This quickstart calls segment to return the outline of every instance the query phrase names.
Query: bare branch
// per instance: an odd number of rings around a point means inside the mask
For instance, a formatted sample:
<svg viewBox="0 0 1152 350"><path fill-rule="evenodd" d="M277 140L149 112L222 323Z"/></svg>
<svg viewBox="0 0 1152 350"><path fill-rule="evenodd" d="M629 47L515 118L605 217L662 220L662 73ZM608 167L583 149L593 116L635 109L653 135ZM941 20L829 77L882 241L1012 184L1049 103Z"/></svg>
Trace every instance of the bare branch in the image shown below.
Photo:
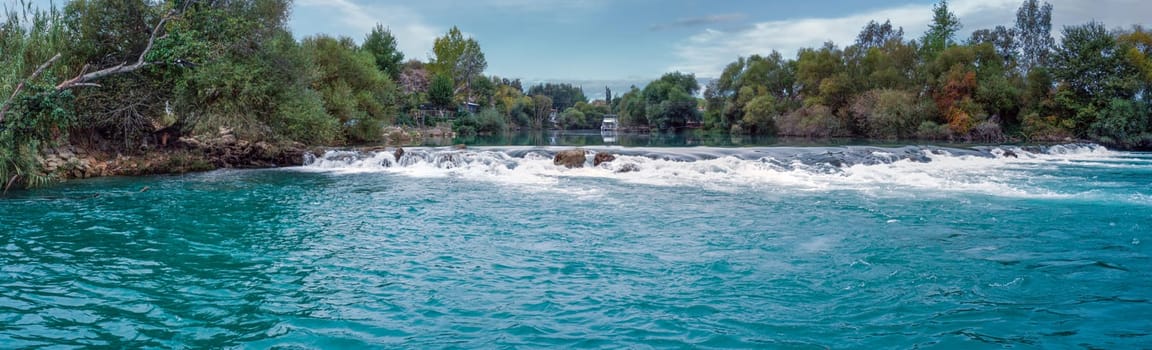
<svg viewBox="0 0 1152 350"><path fill-rule="evenodd" d="M11 103L20 93L25 87L26 83L35 79L46 69L61 57L61 54L57 53L56 55L41 65L25 80L20 82L15 89L10 97L0 107L0 123L2 123L6 113L10 107Z"/></svg>
<svg viewBox="0 0 1152 350"><path fill-rule="evenodd" d="M112 75L132 72L154 64L150 62L145 61L146 56L151 50L166 22L177 15L178 11L172 10L159 21L153 29L145 47L134 64L128 65L127 62L111 67L89 73L84 72L88 69L83 69L79 75L71 79L61 83L55 88L58 90L64 90L76 87L89 86L93 86L90 82Z"/></svg>
<svg viewBox="0 0 1152 350"><path fill-rule="evenodd" d="M159 36L166 23L187 8L193 1L188 1L180 12L173 9L158 22L153 29L145 47L134 64L122 63L118 65L89 73L90 65L85 65L76 77L60 83L54 88L58 91L79 87L98 87L102 86L91 82L112 75L132 72L154 64L144 61L158 37L162 39L168 35ZM0 124L4 119L5 115L14 99L22 92L27 82L34 79L61 57L59 53L41 65L30 77L18 85L11 96L0 107Z"/></svg>

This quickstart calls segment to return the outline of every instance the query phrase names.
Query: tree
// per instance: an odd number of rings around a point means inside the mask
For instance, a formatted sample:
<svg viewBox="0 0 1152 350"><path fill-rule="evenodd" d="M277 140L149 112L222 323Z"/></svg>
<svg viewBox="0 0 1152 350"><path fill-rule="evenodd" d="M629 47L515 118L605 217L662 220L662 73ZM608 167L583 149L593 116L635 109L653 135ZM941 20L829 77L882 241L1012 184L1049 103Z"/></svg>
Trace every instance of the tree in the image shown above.
<svg viewBox="0 0 1152 350"><path fill-rule="evenodd" d="M647 85L642 93L646 105L645 110L649 126L661 130L670 130L686 126L689 121L698 121L697 101L694 95L699 89L699 85L694 75L675 72L666 74L659 79Z"/></svg>
<svg viewBox="0 0 1152 350"><path fill-rule="evenodd" d="M532 100L534 124L535 128L541 129L546 126L545 122L549 117L553 111L553 102L551 98L545 95L533 95L531 98Z"/></svg>
<svg viewBox="0 0 1152 350"><path fill-rule="evenodd" d="M468 101L472 100L472 89L473 79L482 78L482 73L487 67L487 62L478 42L473 38L464 38L460 30L454 26L443 36L435 39L433 48L434 58L429 65L432 74L442 74L451 78L453 82L454 94L459 94L462 100Z"/></svg>
<svg viewBox="0 0 1152 350"><path fill-rule="evenodd" d="M390 122L395 112L396 88L394 84L382 71L378 70L373 55L356 47L351 38L335 38L321 35L303 39L302 46L304 51L310 55L319 73L317 79L312 85L313 89L321 94L327 112L338 120L348 141L357 142L378 141L382 136L382 126Z"/></svg>
<svg viewBox="0 0 1152 350"><path fill-rule="evenodd" d="M1056 97L1061 108L1073 119L1074 128L1082 137L1099 116L1099 113L1110 105L1112 99L1133 99L1138 91L1139 83L1136 79L1139 75L1139 71L1127 61L1114 37L1108 33L1103 24L1096 22L1091 22L1083 25L1065 27L1061 46L1052 57L1052 73L1061 83Z"/></svg>
<svg viewBox="0 0 1152 350"><path fill-rule="evenodd" d="M955 44L954 39L955 33L963 28L958 19L948 8L947 0L942 0L933 7L933 19L929 26L929 30L924 34L922 41L922 49L924 52L924 57L930 60L935 59L936 56L946 48Z"/></svg>
<svg viewBox="0 0 1152 350"><path fill-rule="evenodd" d="M586 114L580 110L574 107L572 107L564 111L560 116L559 125L564 129L578 129L584 127L587 123L586 119Z"/></svg>
<svg viewBox="0 0 1152 350"><path fill-rule="evenodd" d="M1006 65L1010 67L1015 67L1018 61L1018 50L1020 46L1017 42L1017 33L1015 29L1010 29L1003 26L997 26L993 29L982 29L974 31L966 44L972 46L986 43L992 45L997 53L1001 56Z"/></svg>
<svg viewBox="0 0 1152 350"><path fill-rule="evenodd" d="M436 74L428 88L428 101L434 106L439 109L447 109L453 106L453 82L451 78L443 74Z"/></svg>
<svg viewBox="0 0 1152 350"><path fill-rule="evenodd" d="M404 56L397 48L397 41L389 29L378 23L365 38L363 43L361 49L371 54L375 60L376 67L393 80L397 80L402 72Z"/></svg>
<svg viewBox="0 0 1152 350"><path fill-rule="evenodd" d="M893 28L889 19L887 20L881 24L874 21L869 21L857 36L856 45L867 51L867 49L883 47L893 41L903 41L903 36L904 32L902 27Z"/></svg>
<svg viewBox="0 0 1152 350"><path fill-rule="evenodd" d="M1037 0L1025 0L1016 12L1016 32L1019 37L1021 52L1020 60L1022 71L1027 72L1037 67L1047 66L1050 53L1056 43L1051 34L1051 21L1052 5L1046 2L1041 6Z"/></svg>
<svg viewBox="0 0 1152 350"><path fill-rule="evenodd" d="M545 95L550 97L553 103L552 107L558 110L565 110L576 105L578 103L588 101L581 87L566 83L552 84L554 83L543 83L529 88L527 94L530 95Z"/></svg>

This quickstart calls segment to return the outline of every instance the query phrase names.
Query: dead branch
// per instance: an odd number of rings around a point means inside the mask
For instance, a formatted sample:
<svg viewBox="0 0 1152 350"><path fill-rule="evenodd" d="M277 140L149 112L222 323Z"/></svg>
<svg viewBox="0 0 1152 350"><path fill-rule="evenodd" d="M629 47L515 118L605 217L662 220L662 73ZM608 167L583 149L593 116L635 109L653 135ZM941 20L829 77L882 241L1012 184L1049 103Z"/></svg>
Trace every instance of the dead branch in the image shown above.
<svg viewBox="0 0 1152 350"><path fill-rule="evenodd" d="M169 20L184 12L194 1L187 1L179 11L174 9L164 16L154 27L145 47L134 64L129 65L125 62L115 66L88 73L90 66L86 64L77 76L59 84L54 88L58 91L79 87L100 87L101 85L91 82L112 75L132 72L156 63L145 61L146 56L151 50L156 40L168 35L159 36L161 31ZM0 107L0 123L4 122L4 118L12 102L23 90L27 82L33 80L62 56L58 53L43 64L27 79L20 82L9 98Z"/></svg>
<svg viewBox="0 0 1152 350"><path fill-rule="evenodd" d="M59 91L84 86L94 86L89 82L113 75L132 72L154 64L145 60L146 56L151 50L157 38L165 23L177 14L177 10L172 10L160 20L153 29L145 47L134 64L128 65L127 62L111 67L86 74L87 66L81 70L80 74L73 78L63 82L55 87Z"/></svg>
<svg viewBox="0 0 1152 350"><path fill-rule="evenodd" d="M61 54L57 53L56 55L41 65L26 79L18 84L10 97L0 107L0 123L3 122L5 115L14 99L19 95L26 85L26 83L35 79L46 69L61 57Z"/></svg>

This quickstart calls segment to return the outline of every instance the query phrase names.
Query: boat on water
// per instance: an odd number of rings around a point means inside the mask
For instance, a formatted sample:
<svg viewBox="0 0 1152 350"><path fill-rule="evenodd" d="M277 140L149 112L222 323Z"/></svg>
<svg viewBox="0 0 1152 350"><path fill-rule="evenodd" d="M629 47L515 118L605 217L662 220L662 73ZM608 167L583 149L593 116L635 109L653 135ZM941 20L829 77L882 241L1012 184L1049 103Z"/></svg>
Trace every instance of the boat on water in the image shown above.
<svg viewBox="0 0 1152 350"><path fill-rule="evenodd" d="M602 131L617 131L619 127L618 119L616 115L605 115L602 121L601 128Z"/></svg>

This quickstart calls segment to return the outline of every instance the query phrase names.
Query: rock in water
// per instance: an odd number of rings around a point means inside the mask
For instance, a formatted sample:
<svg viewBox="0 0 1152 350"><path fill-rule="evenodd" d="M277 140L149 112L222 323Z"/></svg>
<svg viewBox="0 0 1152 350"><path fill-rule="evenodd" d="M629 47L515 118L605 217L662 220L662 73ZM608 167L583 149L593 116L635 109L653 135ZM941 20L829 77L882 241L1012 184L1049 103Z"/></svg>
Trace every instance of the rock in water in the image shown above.
<svg viewBox="0 0 1152 350"><path fill-rule="evenodd" d="M607 153L597 153L593 160L594 166L598 166L603 163L614 161L617 158L613 154Z"/></svg>
<svg viewBox="0 0 1152 350"><path fill-rule="evenodd" d="M615 173L622 173L635 172L639 171L639 169L638 165L630 163L626 164L625 164L615 171Z"/></svg>
<svg viewBox="0 0 1152 350"><path fill-rule="evenodd" d="M554 164L559 166L561 165L570 168L582 168L586 160L585 152L581 149L576 149L574 150L569 150L558 152L554 158Z"/></svg>
<svg viewBox="0 0 1152 350"><path fill-rule="evenodd" d="M1004 150L1003 155L1003 157L1007 158L1010 157L1015 158L1019 158L1017 154L1014 152L1010 150Z"/></svg>
<svg viewBox="0 0 1152 350"><path fill-rule="evenodd" d="M394 155L395 159L398 163L402 157L405 153L405 150L401 147L397 147L394 153Z"/></svg>

